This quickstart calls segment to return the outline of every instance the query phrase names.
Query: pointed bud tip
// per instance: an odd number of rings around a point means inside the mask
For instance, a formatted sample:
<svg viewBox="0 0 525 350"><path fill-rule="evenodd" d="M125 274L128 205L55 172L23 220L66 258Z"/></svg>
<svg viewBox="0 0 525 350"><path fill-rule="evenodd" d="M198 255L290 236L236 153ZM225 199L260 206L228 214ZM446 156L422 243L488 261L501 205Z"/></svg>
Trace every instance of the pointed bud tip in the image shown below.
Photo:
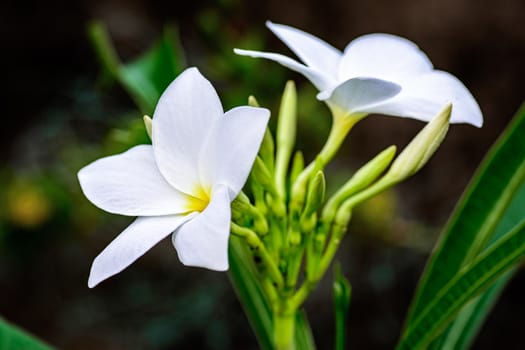
<svg viewBox="0 0 525 350"><path fill-rule="evenodd" d="M248 98L248 105L252 107L260 107L260 106L256 98L252 95L251 94Z"/></svg>
<svg viewBox="0 0 525 350"><path fill-rule="evenodd" d="M447 133L452 110L452 103L448 103L414 138L394 161L387 176L391 177L395 182L400 181L412 175L421 169L425 165L441 144Z"/></svg>
<svg viewBox="0 0 525 350"><path fill-rule="evenodd" d="M143 118L144 123L146 130L147 133L150 139L152 139L152 118L147 115L144 115Z"/></svg>

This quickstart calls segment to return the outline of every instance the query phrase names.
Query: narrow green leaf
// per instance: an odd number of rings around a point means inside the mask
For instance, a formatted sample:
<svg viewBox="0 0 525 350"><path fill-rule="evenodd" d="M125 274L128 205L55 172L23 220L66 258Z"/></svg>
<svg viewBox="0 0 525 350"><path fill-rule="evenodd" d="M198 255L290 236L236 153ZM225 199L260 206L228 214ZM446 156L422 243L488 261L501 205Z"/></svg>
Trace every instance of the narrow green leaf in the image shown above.
<svg viewBox="0 0 525 350"><path fill-rule="evenodd" d="M428 345L455 316L467 302L487 289L497 279L513 268L519 261L525 257L525 219L512 231L496 242L464 268L442 288L434 298L414 320L404 333L396 349L400 350L409 349L413 350L425 349Z"/></svg>
<svg viewBox="0 0 525 350"><path fill-rule="evenodd" d="M132 98L143 113L148 114L152 113L160 96L165 89L185 67L184 54L179 42L176 30L170 26L166 27L162 38L140 57L134 61L127 64L121 63L104 25L99 22L92 22L88 27L88 33L95 50L106 72L119 82Z"/></svg>
<svg viewBox="0 0 525 350"><path fill-rule="evenodd" d="M446 337L439 337L444 338L439 349L469 349L475 337L479 331L484 321L493 307L497 299L510 279L515 274L515 267L502 276L478 297L473 300L463 308L449 328Z"/></svg>
<svg viewBox="0 0 525 350"><path fill-rule="evenodd" d="M295 329L296 349L305 350L315 350L316 348L314 340L310 326L305 312L302 310L297 312L296 322Z"/></svg>
<svg viewBox="0 0 525 350"><path fill-rule="evenodd" d="M230 236L230 263L229 276L233 287L242 306L259 343L261 349L266 350L275 350L272 318L272 312L261 287L256 277L258 273L252 261L245 245L238 237ZM310 327L306 315L303 311L299 311L296 318L295 335L297 349L311 350L315 350L315 345Z"/></svg>
<svg viewBox="0 0 525 350"><path fill-rule="evenodd" d="M182 51L178 43L178 39L175 29L167 27L162 39L155 44L154 46L138 59L128 64L120 66L119 74L119 78L127 89L137 102L143 113L152 113L162 93L167 87L182 71L184 67L184 63Z"/></svg>
<svg viewBox="0 0 525 350"><path fill-rule="evenodd" d="M106 28L101 22L94 21L89 23L87 28L88 36L91 42L102 67L106 73L114 78L117 78L120 61L112 43Z"/></svg>
<svg viewBox="0 0 525 350"><path fill-rule="evenodd" d="M525 144L522 139L525 134L525 107L522 107L514 119L487 155L459 203L428 262L419 284L405 323L405 328L410 327L412 321L419 316L424 308L435 298L437 294L457 273L463 266L474 258L487 244L501 220L505 218L505 214L509 205L525 178ZM511 219L513 227L525 216L525 212Z"/></svg>
<svg viewBox="0 0 525 350"><path fill-rule="evenodd" d="M25 331L15 326L0 318L0 349L5 350L51 350L52 347L37 339L33 336L29 334Z"/></svg>
<svg viewBox="0 0 525 350"><path fill-rule="evenodd" d="M230 266L229 273L230 279L238 298L242 305L246 315L255 333L261 349L266 350L270 350L274 349L272 316L270 307L256 278L256 271L244 244L238 237L230 236Z"/></svg>
<svg viewBox="0 0 525 350"><path fill-rule="evenodd" d="M345 342L346 320L350 304L351 294L351 286L348 280L342 275L340 265L339 263L334 266L334 281L333 285L336 332L335 349L338 350L345 350Z"/></svg>
<svg viewBox="0 0 525 350"><path fill-rule="evenodd" d="M466 306L446 330L431 344L431 349L442 349L459 350L468 349L473 341L500 294L516 270L514 268L497 281L481 295ZM525 207L525 184L524 182L516 193L512 201L498 225L488 244L489 247L498 239L511 230L515 224L524 216L523 211Z"/></svg>

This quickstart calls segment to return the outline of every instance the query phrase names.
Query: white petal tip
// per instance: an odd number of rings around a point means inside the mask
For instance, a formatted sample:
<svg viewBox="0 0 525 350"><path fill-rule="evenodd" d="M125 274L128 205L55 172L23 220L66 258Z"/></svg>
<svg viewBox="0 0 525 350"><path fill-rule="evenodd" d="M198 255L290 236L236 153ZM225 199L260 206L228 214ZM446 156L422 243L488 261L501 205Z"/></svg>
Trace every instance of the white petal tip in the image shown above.
<svg viewBox="0 0 525 350"><path fill-rule="evenodd" d="M95 279L91 274L88 279L88 283L87 284L89 288L93 288L99 284L102 280Z"/></svg>
<svg viewBox="0 0 525 350"><path fill-rule="evenodd" d="M249 50L234 48L233 50L235 54L244 56L248 56L252 57L257 58L259 57L258 52Z"/></svg>
<svg viewBox="0 0 525 350"><path fill-rule="evenodd" d="M323 101L329 99L332 93L332 91L326 90L319 92L316 96L317 99L321 101Z"/></svg>
<svg viewBox="0 0 525 350"><path fill-rule="evenodd" d="M207 263L203 263L202 261L196 262L189 259L183 258L179 253L179 259L184 266L190 267L194 267L203 268L214 271L223 272L228 270L229 269L229 265L230 264L221 262Z"/></svg>

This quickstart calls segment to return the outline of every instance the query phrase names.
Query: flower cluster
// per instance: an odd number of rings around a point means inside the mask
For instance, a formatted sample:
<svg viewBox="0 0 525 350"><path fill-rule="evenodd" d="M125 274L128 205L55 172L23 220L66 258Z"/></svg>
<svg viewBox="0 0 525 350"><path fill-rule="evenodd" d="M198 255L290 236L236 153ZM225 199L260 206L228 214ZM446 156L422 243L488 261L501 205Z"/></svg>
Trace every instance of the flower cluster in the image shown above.
<svg viewBox="0 0 525 350"><path fill-rule="evenodd" d="M83 192L90 201L102 209L112 213L138 217L94 259L88 283L89 288L123 270L169 234L182 264L221 271L228 270L230 260L237 269L245 268L244 281L251 284L251 291L262 291L272 317L273 343L277 349L294 349L294 328L297 312L328 269L343 238L355 206L416 173L430 158L444 139L450 123L467 123L480 127L484 122L479 106L465 86L451 74L434 69L429 59L413 42L386 33L366 35L349 42L343 53L314 36L294 28L269 22L268 26L305 64L280 54L234 49L237 54L273 60L304 75L319 89L318 99L326 102L333 116L332 128L325 145L310 164L305 165L301 152L294 150L297 119L297 99L294 83L288 82L283 96L275 138L267 127L270 111L258 107L254 97L250 98L250 106L237 107L225 113L215 90L196 68L187 69L171 83L159 100L152 119L145 117L146 128L153 144L135 146L126 152L98 160L80 170L78 176ZM429 122L396 157L396 146L390 146L364 165L326 201L324 168L334 156L354 124L370 113L413 118ZM241 191L250 177L249 196ZM229 257L229 245L236 250ZM237 237L230 241L230 234Z"/></svg>
<svg viewBox="0 0 525 350"><path fill-rule="evenodd" d="M386 33L366 35L349 42L343 53L316 37L294 28L268 22L268 27L301 59L303 64L281 54L234 49L237 54L273 60L304 75L319 89L318 99L326 102L333 115L332 129L324 147L310 164L305 165L300 151L294 152L297 117L297 98L293 82L287 84L283 98L275 138L267 127L270 111L257 106L255 99L251 98L250 106L237 107L225 113L215 90L196 68L189 68L171 83L159 100L152 119L145 117L146 128L153 144L136 146L123 153L98 160L79 170L78 177L83 192L92 203L110 213L138 217L94 259L88 283L92 287L123 270L161 240L170 235L181 263L221 271L229 269L229 244L231 233L243 244L232 263L245 265L245 269L255 276L247 277L263 294L271 312L275 348L294 349L294 325L297 312L329 267L343 237L355 206L416 173L439 147L447 132L449 123L467 123L480 127L484 121L479 106L465 86L451 74L434 69L429 59L413 42ZM396 146L389 147L361 167L344 185L325 201L325 183L324 168L334 156L354 124L370 113L413 118L429 122L396 158ZM250 176L249 196L241 191Z"/></svg>

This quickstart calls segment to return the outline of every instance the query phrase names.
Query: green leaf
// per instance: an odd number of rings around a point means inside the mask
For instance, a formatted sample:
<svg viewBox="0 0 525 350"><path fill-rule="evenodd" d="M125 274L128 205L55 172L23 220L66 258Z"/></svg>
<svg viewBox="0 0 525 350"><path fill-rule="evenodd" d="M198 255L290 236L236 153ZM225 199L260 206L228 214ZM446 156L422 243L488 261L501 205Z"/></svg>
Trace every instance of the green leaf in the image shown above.
<svg viewBox="0 0 525 350"><path fill-rule="evenodd" d="M335 350L345 350L345 330L346 320L350 304L351 294L351 286L348 280L342 275L340 265L339 263L334 266L334 282L333 284L334 298L335 318L336 330Z"/></svg>
<svg viewBox="0 0 525 350"><path fill-rule="evenodd" d="M513 275L516 269L513 269L497 281L485 292L477 298L469 303L460 313L447 329L431 346L432 349L468 349L473 341L500 294ZM524 216L523 211L525 207L525 183L523 183L519 189L498 225L488 244L489 247L496 240L503 236Z"/></svg>
<svg viewBox="0 0 525 350"><path fill-rule="evenodd" d="M501 277L484 292L466 305L451 324L445 333L439 337L439 345L438 349L469 349L472 342L479 331L483 322L491 310L502 291L514 273L516 268L515 267Z"/></svg>
<svg viewBox="0 0 525 350"><path fill-rule="evenodd" d="M181 73L185 66L184 55L175 29L171 27L166 27L162 38L157 42L150 49L137 59L127 64L121 64L115 49L112 44L106 29L100 22L92 22L88 28L89 36L97 54L106 72L123 86L143 113L150 114L154 111L156 104L162 93L171 82Z"/></svg>
<svg viewBox="0 0 525 350"><path fill-rule="evenodd" d="M274 340L274 332L272 320L272 312L261 287L256 277L258 272L252 261L250 253L247 249L246 245L237 236L230 236L230 265L229 274L230 280L247 316L251 326L255 333L261 349L266 350L271 350L275 349ZM315 350L315 345L310 327L304 312L300 311L296 315L295 337L297 349L311 350Z"/></svg>
<svg viewBox="0 0 525 350"><path fill-rule="evenodd" d="M496 239L494 233L496 228L500 229L501 225L506 221L506 229L501 228L502 236L525 217L524 212L510 214L509 205L514 199L518 190L525 180L525 144L522 139L525 134L525 107L522 107L507 129L489 152L470 184L450 220L430 258L415 295L404 327L409 329L414 319L418 317L426 306L430 304L443 287L457 274L460 269L474 259L491 239Z"/></svg>
<svg viewBox="0 0 525 350"><path fill-rule="evenodd" d="M434 298L413 321L405 331L396 349L400 350L409 349L425 349L434 338L457 314L469 300L487 289L493 282L513 268L525 255L525 219L512 231L496 242L466 266L440 290Z"/></svg>
<svg viewBox="0 0 525 350"><path fill-rule="evenodd" d="M258 340L261 349L266 350L270 350L274 349L272 315L270 307L256 278L257 272L252 262L249 252L246 251L246 246L238 237L230 236L230 265L229 274L230 280L239 299Z"/></svg>
<svg viewBox="0 0 525 350"><path fill-rule="evenodd" d="M315 350L316 348L314 340L309 323L307 319L306 314L303 310L297 312L295 330L296 348L303 350Z"/></svg>
<svg viewBox="0 0 525 350"><path fill-rule="evenodd" d="M0 349L5 350L51 350L52 347L37 339L23 330L15 326L0 318Z"/></svg>

